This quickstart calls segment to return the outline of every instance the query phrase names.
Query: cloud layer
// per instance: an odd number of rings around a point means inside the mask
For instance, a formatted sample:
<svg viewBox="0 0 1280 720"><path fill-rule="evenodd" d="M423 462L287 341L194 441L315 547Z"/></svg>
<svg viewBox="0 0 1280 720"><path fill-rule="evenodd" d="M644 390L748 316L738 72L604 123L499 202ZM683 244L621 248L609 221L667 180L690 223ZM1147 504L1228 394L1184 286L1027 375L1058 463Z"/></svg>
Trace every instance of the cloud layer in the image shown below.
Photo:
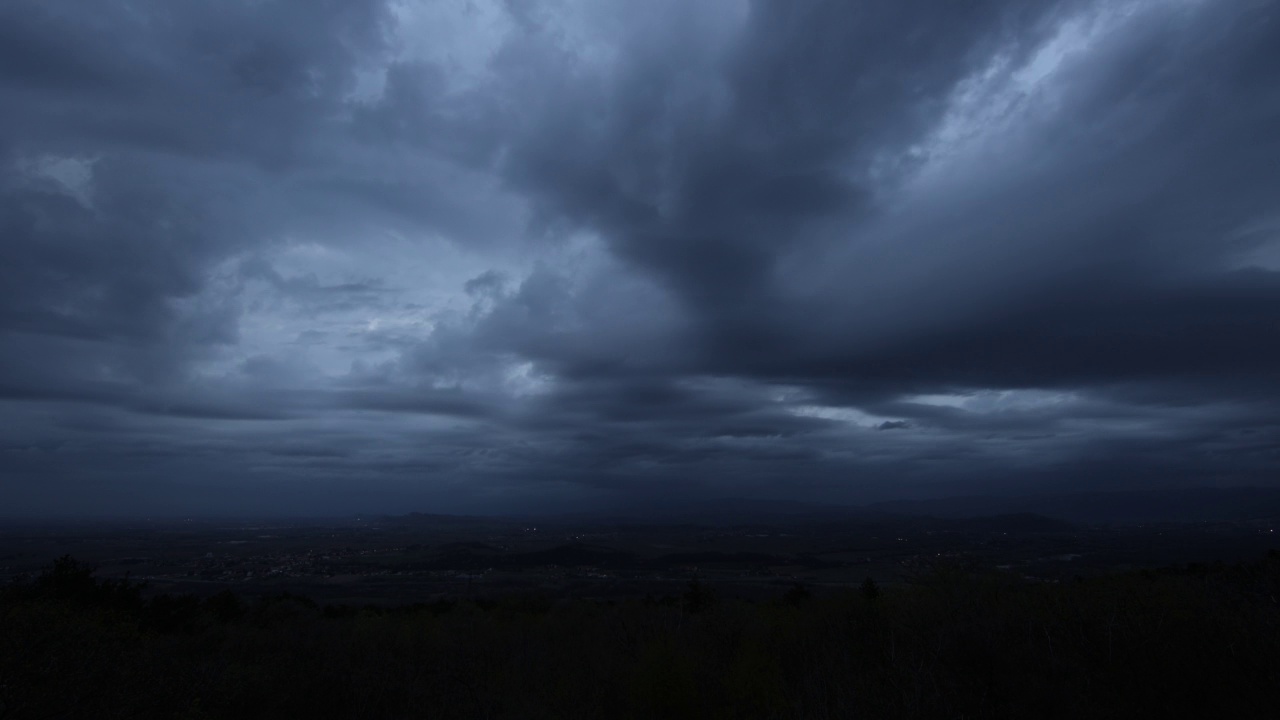
<svg viewBox="0 0 1280 720"><path fill-rule="evenodd" d="M839 502L981 492L1273 483L1280 465L1280 1L882 2L372 0L195 3L14 1L0 7L0 416L0 504L7 514L577 510L728 496L790 497Z"/></svg>

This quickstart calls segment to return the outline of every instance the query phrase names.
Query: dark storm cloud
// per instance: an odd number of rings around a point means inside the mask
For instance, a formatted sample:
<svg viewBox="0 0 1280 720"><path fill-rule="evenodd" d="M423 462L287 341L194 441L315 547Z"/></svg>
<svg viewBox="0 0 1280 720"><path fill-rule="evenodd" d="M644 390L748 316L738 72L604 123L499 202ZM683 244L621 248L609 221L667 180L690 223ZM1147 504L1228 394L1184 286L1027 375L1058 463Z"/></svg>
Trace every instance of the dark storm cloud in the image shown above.
<svg viewBox="0 0 1280 720"><path fill-rule="evenodd" d="M687 118L661 118L672 95L635 89L602 138L591 137L566 153L552 138L530 147L519 175L558 208L600 226L619 253L668 280L703 324L709 371L822 374L824 355L834 374L909 382L919 362L931 366L920 374L938 384L1016 387L1100 379L1131 373L1211 370L1226 359L1260 368L1273 366L1266 341L1275 272L1258 269L1228 272L1229 236L1236 228L1270 212L1276 188L1276 91L1260 68L1277 67L1273 23L1257 23L1272 5L1195 13L1134 47L1107 48L1095 71L1065 88L1067 112L1046 120L1034 148L1010 138L1009 178L974 178L983 187L936 198L939 207L919 207L923 217L898 220L862 198L870 192L866 154L899 152L944 111L938 98L989 59L986 52L1025 19L996 4L962 4L960 14L914 11L899 3L879 17L862 5L762 4L728 72L727 110L706 128ZM817 284L817 289L787 287L796 245L806 243L848 248L811 250L835 268L818 278L803 259L796 282ZM675 166L650 195L622 185L626 178L659 175L662 164ZM664 120L687 134L653 149L651 126ZM891 221L898 236L874 247L858 236ZM549 134L584 122L574 108L546 123ZM687 58L677 53L651 72L683 73ZM868 333L892 336L884 350L867 352Z"/></svg>
<svg viewBox="0 0 1280 720"><path fill-rule="evenodd" d="M311 134L300 132L311 114L335 103L352 80L356 60L381 42L382 2L359 2L194 4L175 7L167 3L50 3L18 2L5 5L1 24L10 38L0 71L6 79L6 105L22 102L28 111L9 115L11 124L24 133L23 139L93 151L99 142L222 157L242 155L257 163L285 162Z"/></svg>
<svg viewBox="0 0 1280 720"><path fill-rule="evenodd" d="M1147 419L1165 402L1241 401L1277 390L1280 314L1276 268L1241 264L1250 225L1267 222L1274 243L1280 109L1268 72L1280 68L1274 3L1135 8L1144 21L1100 41L1060 79L1055 113L1030 118L978 158L966 183L925 194L905 216L879 197L923 161L911 150L948 115L947 98L999 53L1015 67L1075 12L1106 14L1081 3L1029 8L992 2L934 7L759 3L733 49L712 61L678 42L626 57L602 121L581 110L600 99L570 97L514 159L508 171L549 210L599 230L615 253L673 291L697 329L644 368L625 368L644 356L622 351L616 364L597 358L620 389L637 371L728 375L811 388L823 404L904 411L883 402L911 394L965 392L976 388L1119 391L1131 383L1158 389ZM644 407L632 394L592 389L602 418L623 417ZM957 409L944 424L957 433L996 421ZM1058 422L1079 408L1042 410ZM690 84L704 93L691 101Z"/></svg>
<svg viewBox="0 0 1280 720"><path fill-rule="evenodd" d="M0 356L3 497L22 511L47 511L72 489L85 499L75 510L417 508L430 501L473 510L612 504L622 499L742 495L852 499L1023 487L1267 481L1277 469L1280 322L1280 2L806 2L500 3L277 2L9 3L0 9Z"/></svg>
<svg viewBox="0 0 1280 720"><path fill-rule="evenodd" d="M810 240L810 230L864 209L872 182L849 169L868 162L886 144L908 141L943 110L941 95L985 59L981 50L1006 37L1012 26L1028 22L1018 4L987 2L924 7L917 4L755 3L746 28L722 55L709 57L699 33L673 33L628 54L608 97L565 97L508 163L513 179L556 211L602 227L620 254L658 274L698 309L714 313L709 332L762 324L756 314L770 312L773 264L793 246Z"/></svg>

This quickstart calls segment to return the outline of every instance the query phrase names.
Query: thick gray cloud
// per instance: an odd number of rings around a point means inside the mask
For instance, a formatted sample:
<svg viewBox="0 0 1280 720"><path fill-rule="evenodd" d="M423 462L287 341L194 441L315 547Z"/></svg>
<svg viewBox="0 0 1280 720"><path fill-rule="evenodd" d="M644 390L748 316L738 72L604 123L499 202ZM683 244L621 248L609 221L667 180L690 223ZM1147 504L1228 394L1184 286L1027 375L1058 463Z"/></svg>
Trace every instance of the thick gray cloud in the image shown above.
<svg viewBox="0 0 1280 720"><path fill-rule="evenodd" d="M843 501L987 491L1273 483L1280 458L1280 84L1280 2L1195 0L907 2L590 1L96 2L18 0L0 7L0 416L0 502L9 514L550 510L726 496L789 497Z"/></svg>

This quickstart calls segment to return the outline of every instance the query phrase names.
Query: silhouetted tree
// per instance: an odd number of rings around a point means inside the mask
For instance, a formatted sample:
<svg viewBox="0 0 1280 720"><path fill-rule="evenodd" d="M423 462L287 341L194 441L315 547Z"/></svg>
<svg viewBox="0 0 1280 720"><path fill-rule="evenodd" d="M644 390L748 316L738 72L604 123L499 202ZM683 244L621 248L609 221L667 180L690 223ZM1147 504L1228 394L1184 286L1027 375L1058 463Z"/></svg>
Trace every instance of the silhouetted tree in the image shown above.
<svg viewBox="0 0 1280 720"><path fill-rule="evenodd" d="M691 613L697 613L711 608L716 600L714 591L703 584L695 577L690 583L688 588L683 597L683 607Z"/></svg>
<svg viewBox="0 0 1280 720"><path fill-rule="evenodd" d="M861 594L868 600L875 600L880 596L881 592L877 584L871 577L867 577L860 586Z"/></svg>

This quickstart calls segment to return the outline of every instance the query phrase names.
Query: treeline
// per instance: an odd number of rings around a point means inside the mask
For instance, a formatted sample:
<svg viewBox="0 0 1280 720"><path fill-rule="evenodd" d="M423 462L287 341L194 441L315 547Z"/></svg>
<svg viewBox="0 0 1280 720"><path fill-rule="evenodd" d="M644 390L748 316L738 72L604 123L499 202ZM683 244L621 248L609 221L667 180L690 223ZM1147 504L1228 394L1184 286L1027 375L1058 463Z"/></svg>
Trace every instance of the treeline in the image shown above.
<svg viewBox="0 0 1280 720"><path fill-rule="evenodd" d="M149 597L137 582L96 579L88 566L62 557L46 573L0 590L0 718L849 718L991 718L1276 717L1280 697L1280 553L1252 564L1181 567L1054 584L1028 584L1001 573L942 566L906 585L881 589L868 581L861 589L815 596L799 585L770 603L721 598L696 581L680 596L615 602L555 601L535 596L437 602L395 608L324 606L291 594L245 601L235 595Z"/></svg>

